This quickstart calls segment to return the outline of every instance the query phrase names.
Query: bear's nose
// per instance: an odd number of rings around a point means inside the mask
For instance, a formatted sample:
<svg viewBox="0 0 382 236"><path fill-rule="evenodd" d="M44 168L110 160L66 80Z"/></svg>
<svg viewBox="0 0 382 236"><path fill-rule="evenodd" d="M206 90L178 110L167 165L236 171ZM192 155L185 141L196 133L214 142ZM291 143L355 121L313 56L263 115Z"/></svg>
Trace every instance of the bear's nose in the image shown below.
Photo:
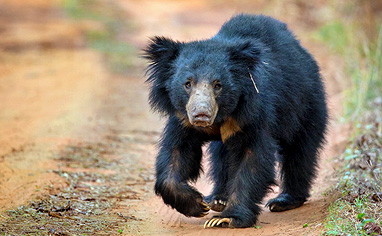
<svg viewBox="0 0 382 236"><path fill-rule="evenodd" d="M211 117L211 113L209 110L208 104L202 103L200 104L197 105L199 106L194 106L192 109L192 113L191 111L193 121L209 121Z"/></svg>
<svg viewBox="0 0 382 236"><path fill-rule="evenodd" d="M210 125L211 120L211 116L209 112L205 110L202 110L198 109L192 113L192 119L191 117L192 122L191 123L196 126L200 126L204 127Z"/></svg>

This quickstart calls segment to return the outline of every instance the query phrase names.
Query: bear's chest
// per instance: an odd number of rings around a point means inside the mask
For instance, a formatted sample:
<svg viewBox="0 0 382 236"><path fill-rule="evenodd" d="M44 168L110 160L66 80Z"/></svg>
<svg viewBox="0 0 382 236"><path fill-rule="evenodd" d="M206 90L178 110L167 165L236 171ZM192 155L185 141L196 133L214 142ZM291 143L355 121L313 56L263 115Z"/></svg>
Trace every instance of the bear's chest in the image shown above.
<svg viewBox="0 0 382 236"><path fill-rule="evenodd" d="M236 133L241 131L241 129L236 120L232 118L228 118L228 119L224 121L222 125L218 126L219 125L214 125L207 127L200 128L198 129L210 136L212 138L210 139L219 140L221 139L224 142Z"/></svg>

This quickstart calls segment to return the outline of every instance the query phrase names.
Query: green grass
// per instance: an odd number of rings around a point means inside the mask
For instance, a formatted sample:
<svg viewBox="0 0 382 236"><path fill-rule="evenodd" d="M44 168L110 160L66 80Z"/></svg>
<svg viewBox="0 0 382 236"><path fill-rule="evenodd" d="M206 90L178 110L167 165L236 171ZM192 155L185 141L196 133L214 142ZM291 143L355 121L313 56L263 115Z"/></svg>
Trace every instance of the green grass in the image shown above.
<svg viewBox="0 0 382 236"><path fill-rule="evenodd" d="M95 30L94 29L86 31L86 38L89 46L94 49L101 52L105 57L111 71L117 73L125 73L130 69L135 66L137 55L138 54L136 48L130 44L120 39L122 34L134 31L134 24L128 22L122 11L118 9L118 7L111 2L106 2L94 0L64 0L63 7L69 16L78 21L85 20L89 20L97 24L102 26Z"/></svg>
<svg viewBox="0 0 382 236"><path fill-rule="evenodd" d="M353 191L358 188L357 184L353 183L349 178L350 173L346 173L343 179L339 184L336 189L332 190L334 192L338 191L342 193L340 198L333 202L328 209L328 215L325 222L325 229L322 235L347 235L351 236L358 235L369 235L366 225L372 223L379 225L381 225L382 223L377 221L382 219L378 213L378 203L371 202L368 194L357 196Z"/></svg>

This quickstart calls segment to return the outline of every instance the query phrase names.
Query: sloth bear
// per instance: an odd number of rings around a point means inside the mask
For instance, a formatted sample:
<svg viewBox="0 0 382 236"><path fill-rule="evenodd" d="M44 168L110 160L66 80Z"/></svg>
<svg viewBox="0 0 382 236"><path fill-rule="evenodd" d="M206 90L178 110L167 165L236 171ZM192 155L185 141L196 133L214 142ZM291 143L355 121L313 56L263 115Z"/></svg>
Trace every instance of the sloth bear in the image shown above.
<svg viewBox="0 0 382 236"><path fill-rule="evenodd" d="M155 193L163 198L163 202L188 217L204 217L210 209L222 213L205 222L205 227L250 227L255 224L261 211L259 205L272 186L276 184L275 177L276 162L280 163L281 193L266 204L272 212L279 212L299 207L307 200L312 182L316 174L319 151L323 144L328 117L324 87L317 64L313 58L288 29L286 24L267 16L242 14L234 17L224 24L218 33L210 39L185 43L176 41L163 37L153 37L142 56L150 61L147 72L150 88L149 101L152 108L169 118L160 142L160 149L156 161L156 174ZM198 179L201 172L202 146L208 143L209 147L211 170L210 176L214 183L213 191L209 196L205 197L189 184Z"/></svg>

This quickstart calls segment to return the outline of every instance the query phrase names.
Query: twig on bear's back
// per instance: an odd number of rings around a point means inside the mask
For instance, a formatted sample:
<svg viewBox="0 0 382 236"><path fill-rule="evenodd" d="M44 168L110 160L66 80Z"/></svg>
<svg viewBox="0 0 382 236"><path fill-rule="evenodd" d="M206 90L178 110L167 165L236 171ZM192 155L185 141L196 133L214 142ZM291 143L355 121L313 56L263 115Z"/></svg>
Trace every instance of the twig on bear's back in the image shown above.
<svg viewBox="0 0 382 236"><path fill-rule="evenodd" d="M256 85L252 76L250 72L249 73L250 77L257 92L258 94L259 92L259 91Z"/></svg>

